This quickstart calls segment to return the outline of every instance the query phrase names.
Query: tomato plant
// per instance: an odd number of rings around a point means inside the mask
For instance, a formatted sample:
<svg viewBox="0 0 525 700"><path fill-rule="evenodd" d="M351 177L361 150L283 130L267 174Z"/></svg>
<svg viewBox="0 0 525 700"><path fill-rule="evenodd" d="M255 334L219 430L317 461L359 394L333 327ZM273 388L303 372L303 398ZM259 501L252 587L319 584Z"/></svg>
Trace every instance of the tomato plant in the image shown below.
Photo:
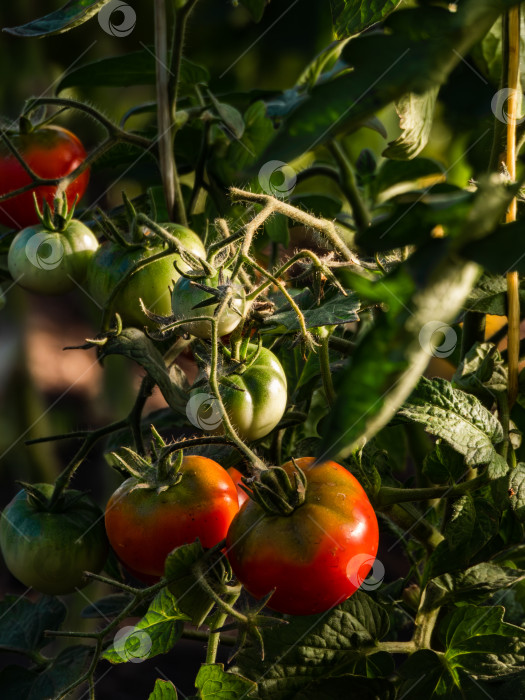
<svg viewBox="0 0 525 700"><path fill-rule="evenodd" d="M84 577L85 570L98 573L106 561L108 549L100 508L83 493L71 490L65 493L51 510L45 502L52 496L53 486L48 484L38 484L28 490L22 489L4 510L0 524L0 546L5 562L11 573L27 586L49 595L72 593L87 583Z"/></svg>
<svg viewBox="0 0 525 700"><path fill-rule="evenodd" d="M111 310L120 314L125 324L140 327L150 324L140 305L140 298L148 310L159 315L168 315L171 310L171 296L169 290L180 277L173 263L177 263L179 269L188 270L189 266L182 261L178 253L167 253L141 268L127 278L122 287L115 291L118 284L139 263L162 253L166 250L164 244L146 239L142 244L130 244L126 246L116 242L103 242L88 269L88 287L95 300L103 307L110 304ZM185 248L198 257L205 257L205 251L201 241L197 234L185 227L174 224L162 224L163 228L175 236Z"/></svg>
<svg viewBox="0 0 525 700"><path fill-rule="evenodd" d="M13 666L0 667L1 696L62 700L88 693L91 698L119 696L123 682L132 700L187 697L274 700L353 697L398 700L523 696L525 672L525 397L523 373L523 135L518 98L523 92L522 20L519 0L301 1L238 0L234 8L195 0L112 3L107 0L72 0L49 14L1 33L0 51L18 58L6 73L7 115L1 118L0 207L20 224L39 204L43 219L18 232L7 215L0 236L1 394L8 409L0 438L2 494L22 478L24 491L3 512L0 541L8 571L36 590L0 601L0 652L10 652ZM97 583L73 598L67 615L57 595L79 588L88 579ZM24 94L46 71L56 93ZM72 219L71 202L92 171L91 189ZM195 657L181 667L177 644L182 637ZM99 510L73 484L104 505L110 556ZM128 665L122 676L101 670L101 661ZM58 119L91 145L86 155ZM5 2L0 14L20 17L20 8ZM58 295L51 300L26 295L22 288ZM22 68L41 57L30 83ZM156 656L162 660L138 668L133 664ZM125 479L118 489L108 467Z"/></svg>
<svg viewBox="0 0 525 700"><path fill-rule="evenodd" d="M271 509L267 514L261 505L252 499L233 520L227 537L228 556L235 574L249 592L259 599L275 590L267 604L272 610L294 615L308 615L322 613L347 599L357 590L372 568L378 545L378 526L374 510L363 488L351 473L335 462L316 464L314 458L305 457L283 465L282 469L292 478L297 467L303 470L306 482L304 500L292 513L286 512L280 515Z"/></svg>
<svg viewBox="0 0 525 700"><path fill-rule="evenodd" d="M32 172L41 179L59 179L69 175L79 167L86 160L86 152L79 138L69 130L51 124L10 136L11 143L16 149ZM19 229L37 224L39 220L34 204L34 194L41 208L46 201L51 207L57 191L57 185L39 185L2 202L0 209L0 222L10 228ZM3 143L0 153L0 194L7 194L30 185L33 179L13 153ZM83 197L89 181L89 168L85 168L66 188L68 206L72 206L76 200Z"/></svg>

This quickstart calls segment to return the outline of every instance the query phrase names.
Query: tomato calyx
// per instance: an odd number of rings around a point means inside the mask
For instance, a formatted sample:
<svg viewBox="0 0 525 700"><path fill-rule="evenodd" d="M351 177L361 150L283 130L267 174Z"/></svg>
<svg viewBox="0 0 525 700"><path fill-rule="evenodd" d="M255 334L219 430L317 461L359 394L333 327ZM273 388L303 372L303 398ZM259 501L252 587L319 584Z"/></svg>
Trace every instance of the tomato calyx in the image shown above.
<svg viewBox="0 0 525 700"><path fill-rule="evenodd" d="M110 453L119 470L136 479L136 483L131 490L147 488L155 490L159 494L178 484L182 477L180 470L183 460L183 450L175 451L166 443L153 426L151 426L153 437L151 448L151 456L143 457L127 447L121 447L119 451Z"/></svg>
<svg viewBox="0 0 525 700"><path fill-rule="evenodd" d="M28 503L35 512L40 512L57 513L71 509L78 503L89 498L87 494L81 491L69 490L64 490L56 499L54 496L54 490L49 496L49 484L31 484L21 481L16 481L25 492Z"/></svg>
<svg viewBox="0 0 525 700"><path fill-rule="evenodd" d="M33 193L33 197L36 213L43 227L50 232L57 232L61 233L65 231L73 219L75 209L78 198L78 194L70 208L68 203L65 191L60 197L58 194L54 201L54 210L52 211L46 199L43 200L43 211L40 209L36 193Z"/></svg>
<svg viewBox="0 0 525 700"><path fill-rule="evenodd" d="M296 465L291 477L282 467L273 467L260 473L257 481L242 479L244 489L252 499L268 513L274 515L286 516L290 515L305 502L307 483L305 472Z"/></svg>

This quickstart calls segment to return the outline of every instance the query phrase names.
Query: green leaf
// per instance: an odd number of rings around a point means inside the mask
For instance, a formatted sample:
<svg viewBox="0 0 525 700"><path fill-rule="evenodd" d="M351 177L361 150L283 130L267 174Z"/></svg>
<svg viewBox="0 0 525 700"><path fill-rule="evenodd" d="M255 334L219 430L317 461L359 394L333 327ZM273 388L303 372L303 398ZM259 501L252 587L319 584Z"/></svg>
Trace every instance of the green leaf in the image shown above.
<svg viewBox="0 0 525 700"><path fill-rule="evenodd" d="M440 378L430 380L422 377L417 387L399 412L401 416L410 421L422 424L428 432L442 438L464 457L467 465L474 466L489 463L492 459L495 451L493 446L503 441L503 431L500 423L481 403L476 397L453 388L449 382Z"/></svg>
<svg viewBox="0 0 525 700"><path fill-rule="evenodd" d="M511 472L509 485L510 503L513 510L520 521L525 523L525 463L519 463Z"/></svg>
<svg viewBox="0 0 525 700"><path fill-rule="evenodd" d="M464 305L465 310L476 311L482 313L503 316L507 316L507 284L505 276L484 274L469 295ZM521 288L519 292L521 305L525 306L525 289Z"/></svg>
<svg viewBox="0 0 525 700"><path fill-rule="evenodd" d="M214 602L198 584L195 575L192 570L193 565L203 556L204 551L201 544L197 542L181 546L173 551L166 560L165 567L165 576L171 580L168 588L174 596L180 610L188 616L196 627L202 625L214 606Z"/></svg>
<svg viewBox="0 0 525 700"><path fill-rule="evenodd" d="M123 55L100 59L80 66L67 73L57 86L57 93L64 89L71 87L99 86L108 87L126 87L138 85L154 85L156 78L156 60L152 49L143 49L139 51L127 53ZM183 58L181 65L181 72L179 88L182 94L186 94L197 83L208 83L209 75L207 69Z"/></svg>
<svg viewBox="0 0 525 700"><path fill-rule="evenodd" d="M200 697L204 700L240 700L238 698L251 697L257 688L256 683L240 675L229 672L225 672L222 664L203 664L200 668L195 683L196 687L200 692Z"/></svg>
<svg viewBox="0 0 525 700"><path fill-rule="evenodd" d="M244 119L240 113L234 106L218 101L210 91L209 96L215 109L227 132L237 140L241 139L244 133L245 127Z"/></svg>
<svg viewBox="0 0 525 700"><path fill-rule="evenodd" d="M502 32L501 19L498 19L479 44L475 46L472 52L472 56L477 66L485 77L489 78L494 86L499 86L502 68ZM522 14L521 18L520 39L520 66L521 80L525 82L525 19Z"/></svg>
<svg viewBox="0 0 525 700"><path fill-rule="evenodd" d="M466 568L469 564L476 563L475 558L482 549L498 532L500 524L499 514L491 503L483 496L473 497L473 506L467 506L468 509L452 531L445 533L447 539L440 542L428 560L424 579L431 579L445 573ZM464 533L460 532L462 527L465 527Z"/></svg>
<svg viewBox="0 0 525 700"><path fill-rule="evenodd" d="M433 116L439 88L435 87L420 95L412 93L403 96L396 104L396 109L400 118L401 135L389 144L382 154L384 157L396 160L410 160L416 157L428 143L433 121Z"/></svg>
<svg viewBox="0 0 525 700"><path fill-rule="evenodd" d="M523 580L525 574L523 570L505 567L490 562L486 562L471 567L464 571L452 574L445 574L430 581L428 585L431 592L433 603L430 608L440 607L449 604L461 602L480 603L496 591L509 588Z"/></svg>
<svg viewBox="0 0 525 700"><path fill-rule="evenodd" d="M451 518L447 525L444 533L450 548L453 551L469 542L474 531L476 520L476 510L473 498L470 494L466 494L453 503Z"/></svg>
<svg viewBox="0 0 525 700"><path fill-rule="evenodd" d="M410 92L420 94L444 83L450 73L474 44L482 38L500 14L519 0L464 0L457 6L457 12L450 12L442 8L428 6L397 11L386 20L388 34L371 33L352 40L345 47L342 58L353 71L343 71L330 81L316 85L300 104L286 118L270 147L262 157L261 162L277 159L288 162L368 118L393 101Z"/></svg>
<svg viewBox="0 0 525 700"><path fill-rule="evenodd" d="M360 649L373 647L375 643L387 634L389 626L388 612L363 592L358 591L349 599L329 612L316 616L290 618L289 625L262 629L265 651L265 660L261 660L259 648L255 646L243 649L237 658L236 671L258 682L258 695L261 700L291 700L302 696L297 693L307 691L311 683L321 683L324 679L353 672L356 662L364 656Z"/></svg>
<svg viewBox="0 0 525 700"><path fill-rule="evenodd" d="M250 13L255 21L255 22L259 22L262 18L266 5L269 0L239 0L240 4L244 6Z"/></svg>
<svg viewBox="0 0 525 700"><path fill-rule="evenodd" d="M27 37L39 37L50 36L68 31L79 26L88 20L100 11L100 10L112 0L71 0L60 9L53 12L41 18L20 26L12 28L6 28L2 31L18 36Z"/></svg>
<svg viewBox="0 0 525 700"><path fill-rule="evenodd" d="M223 182L229 185L235 180L246 179L243 173L247 168L257 160L272 138L275 132L272 120L267 116L265 102L257 101L246 110L243 116L245 127L241 140L233 140L229 145L225 154L221 152L220 156L216 156L213 161L213 166Z"/></svg>
<svg viewBox="0 0 525 700"><path fill-rule="evenodd" d="M429 324L448 324L453 320L476 279L478 273L477 269L459 262L457 258L447 257L445 240L432 240L390 275L381 281L382 295L386 294L390 285L397 291L392 294L393 306L380 316L370 331L365 334L348 365L337 381L337 398L324 429L321 455L325 458L348 456L361 441L369 439L390 420L409 394L428 364L432 352L427 343L421 342L420 335Z"/></svg>
<svg viewBox="0 0 525 700"><path fill-rule="evenodd" d="M448 614L440 625L440 635L446 648L445 655L446 664L452 671L459 668L480 679L493 680L497 677L504 678L523 670L525 659L525 629L503 622L503 615L505 611L503 607L482 607L466 605L459 608Z"/></svg>
<svg viewBox="0 0 525 700"><path fill-rule="evenodd" d="M332 11L334 28L337 38L341 39L347 37L357 34L373 24L383 19L398 6L401 0L373 0L369 1L357 0L331 0Z"/></svg>
<svg viewBox="0 0 525 700"><path fill-rule="evenodd" d="M93 649L86 646L75 645L65 649L41 672L16 666L8 666L0 672L0 687L2 691L2 700L47 700L58 697L68 686L79 678L86 671L88 659L92 655Z"/></svg>
<svg viewBox="0 0 525 700"><path fill-rule="evenodd" d="M34 604L25 598L8 595L0 603L0 647L4 646L22 651L30 651L37 650L49 644L49 639L44 636L45 630L51 629L56 630L60 628L66 616L67 610L62 601L55 597L43 596Z"/></svg>
<svg viewBox="0 0 525 700"><path fill-rule="evenodd" d="M329 325L337 325L354 321L359 319L357 312L361 306L356 294L350 293L345 297L340 294L334 294L328 295L320 306L316 306L314 296L310 290L306 290L294 296L294 300L300 308L303 314L307 328L312 328ZM265 319L265 326L282 326L288 331L295 331L300 329L298 318L294 311L290 309L287 301L284 306L277 309L273 315Z"/></svg>
<svg viewBox="0 0 525 700"><path fill-rule="evenodd" d="M455 484L465 474L466 468L465 462L463 456L457 452L447 444L437 439L435 449L425 457L423 465L423 472L433 483L442 484L450 482Z"/></svg>
<svg viewBox="0 0 525 700"><path fill-rule="evenodd" d="M177 700L178 698L177 692L175 686L169 681L158 679L157 678L154 689L149 696L148 700Z"/></svg>
<svg viewBox="0 0 525 700"><path fill-rule="evenodd" d="M180 611L173 595L165 587L155 598L150 605L146 614L136 625L123 627L116 634L113 643L103 654L103 658L114 664L142 661L157 655L167 653L181 637L183 630L183 622L189 619L187 615Z"/></svg>
<svg viewBox="0 0 525 700"><path fill-rule="evenodd" d="M476 396L490 407L497 398L497 394L507 391L507 371L496 346L491 343L476 343L468 352L458 367L451 380L453 386Z"/></svg>
<svg viewBox="0 0 525 700"><path fill-rule="evenodd" d="M410 161L401 161L385 160L379 169L374 184L374 190L379 193L402 183L413 182L433 176L441 176L445 173L443 165L433 160L426 158L417 158Z"/></svg>

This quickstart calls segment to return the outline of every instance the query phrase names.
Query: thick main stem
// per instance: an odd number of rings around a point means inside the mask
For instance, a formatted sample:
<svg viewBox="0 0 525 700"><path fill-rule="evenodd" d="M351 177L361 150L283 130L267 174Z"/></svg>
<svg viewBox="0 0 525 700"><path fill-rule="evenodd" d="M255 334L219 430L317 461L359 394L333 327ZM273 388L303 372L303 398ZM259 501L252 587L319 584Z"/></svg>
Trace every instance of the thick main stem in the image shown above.
<svg viewBox="0 0 525 700"><path fill-rule="evenodd" d="M170 92L170 71L168 65L167 19L166 6L166 0L154 0L154 18L155 40L156 72L157 114L159 151L161 174L168 211L179 223L186 226L187 222L175 160L173 145L174 135L171 111Z"/></svg>
<svg viewBox="0 0 525 700"><path fill-rule="evenodd" d="M509 90L507 132L507 143L506 164L510 179L515 182L516 176L516 130L520 88L520 10L518 5L509 10L508 17L508 86ZM518 378L520 326L519 280L517 271L512 271L507 274L508 316L509 331L508 336L508 354L509 372L508 389L509 403L511 408L516 399L518 391ZM506 219L507 223L515 222L517 213L517 201L514 197L508 210Z"/></svg>

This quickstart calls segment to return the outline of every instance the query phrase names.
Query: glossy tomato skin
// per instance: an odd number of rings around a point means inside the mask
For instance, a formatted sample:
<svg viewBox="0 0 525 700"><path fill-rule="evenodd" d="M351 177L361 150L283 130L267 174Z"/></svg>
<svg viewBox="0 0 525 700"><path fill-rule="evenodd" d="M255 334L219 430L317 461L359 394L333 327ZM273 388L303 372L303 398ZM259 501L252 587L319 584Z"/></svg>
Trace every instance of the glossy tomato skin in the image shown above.
<svg viewBox="0 0 525 700"><path fill-rule="evenodd" d="M287 403L287 384L285 372L276 356L266 348L262 347L256 360L241 375L233 374L228 376L229 381L244 390L239 391L224 385L220 386L221 397L234 427L242 439L252 441L262 438L274 429L281 419L285 411ZM248 359L256 352L257 346L251 343L248 347Z"/></svg>
<svg viewBox="0 0 525 700"><path fill-rule="evenodd" d="M241 472L234 467L230 467L226 470L230 476L236 487L237 492L238 496L239 508L249 499L248 494L241 488L242 478L243 476Z"/></svg>
<svg viewBox="0 0 525 700"><path fill-rule="evenodd" d="M63 232L48 231L42 224L26 227L16 235L11 244L8 255L8 266L10 274L17 283L24 288L42 294L58 294L66 292L85 282L89 265L99 246L98 240L91 230L80 221L73 219Z"/></svg>
<svg viewBox="0 0 525 700"><path fill-rule="evenodd" d="M209 293L194 286L191 280L181 277L176 284L173 290L171 300L172 312L177 320L181 320L205 316L213 316L217 304L199 308L193 308L198 304L211 298ZM223 311L218 327L218 335L223 336L232 332L239 324L244 314L246 305L244 288L236 283L234 290L232 305ZM211 337L211 323L206 320L201 321L193 321L180 327L186 332L201 338L207 339ZM199 283L216 289L219 284L219 272L214 277L199 279ZM232 276L228 270L223 270L223 277L227 280Z"/></svg>
<svg viewBox="0 0 525 700"><path fill-rule="evenodd" d="M125 566L136 575L149 580L163 576L165 559L174 548L194 542L197 537L205 548L211 548L225 538L229 526L239 507L235 485L229 475L216 461L200 456L184 456L180 470L181 478L178 483L157 494L156 489L144 488L132 489L138 484L135 478L127 479L114 493L107 504L105 519L107 535L115 552Z"/></svg>
<svg viewBox="0 0 525 700"><path fill-rule="evenodd" d="M175 260L181 269L190 269L177 254L170 254L137 271L128 281L122 290L118 292L113 304L113 310L121 315L124 326L155 327L141 309L138 299L142 299L148 310L158 315L167 316L171 314L171 295L169 290L180 277L174 266ZM114 288L122 278L135 264L164 250L163 244L147 247L138 246L133 248L125 248L113 242L106 242L101 245L97 254L91 262L88 273L88 285L91 295L101 306L105 306ZM205 258L206 253L202 242L196 233L185 227L175 224L160 224L179 239L182 244L192 253L198 257Z"/></svg>
<svg viewBox="0 0 525 700"><path fill-rule="evenodd" d="M29 133L11 136L13 143L29 166L39 177L51 179L66 176L78 167L86 159L86 152L80 140L71 132L59 126L47 125ZM57 186L40 186L0 203L0 222L8 227L21 229L39 223L33 200L33 192L35 192L41 210L45 199L53 209L53 202L56 192ZM30 184L31 178L18 161L5 147L0 146L0 194L5 194ZM85 192L89 179L89 167L67 186L66 194L69 207L74 203L76 196L81 199Z"/></svg>
<svg viewBox="0 0 525 700"><path fill-rule="evenodd" d="M15 497L3 512L0 524L0 545L7 568L25 585L48 595L59 595L73 592L87 583L83 576L84 571L99 572L104 566L109 549L103 523L103 514L99 507L84 494L80 500L74 500L80 492L68 491L68 505L51 512L42 511L31 504L23 489ZM51 496L53 485L37 485L47 497Z"/></svg>
<svg viewBox="0 0 525 700"><path fill-rule="evenodd" d="M361 485L347 470L334 462L326 462L316 466L314 458L307 457L296 460L307 478L306 501L289 516L269 515L251 499L246 503L232 522L227 539L228 557L236 577L254 597L261 598L275 588L275 592L267 607L279 612L296 615L306 615L322 613L347 599L355 592L372 567L378 548L378 524L374 511ZM289 462L282 466L290 474L294 471L293 463Z"/></svg>

